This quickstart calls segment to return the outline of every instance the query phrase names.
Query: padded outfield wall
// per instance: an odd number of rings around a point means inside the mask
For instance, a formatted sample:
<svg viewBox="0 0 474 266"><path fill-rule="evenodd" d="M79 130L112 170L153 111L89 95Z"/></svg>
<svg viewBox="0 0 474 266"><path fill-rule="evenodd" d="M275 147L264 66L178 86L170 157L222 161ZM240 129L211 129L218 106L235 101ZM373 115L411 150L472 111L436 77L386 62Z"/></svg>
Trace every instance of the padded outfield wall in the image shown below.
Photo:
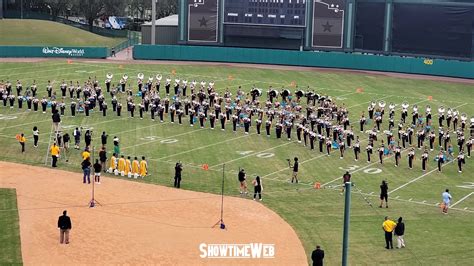
<svg viewBox="0 0 474 266"><path fill-rule="evenodd" d="M76 58L106 58L108 55L108 49L105 47L74 47L52 46L0 46L0 58L3 57L53 57Z"/></svg>
<svg viewBox="0 0 474 266"><path fill-rule="evenodd" d="M336 68L347 69L377 71L405 73L466 78L474 78L474 61L463 61L439 59L376 55L368 55L353 53L297 51L266 49L236 48L203 46L169 45L138 45L134 47L133 54L134 59L158 60L196 61L242 63L264 64L315 67Z"/></svg>

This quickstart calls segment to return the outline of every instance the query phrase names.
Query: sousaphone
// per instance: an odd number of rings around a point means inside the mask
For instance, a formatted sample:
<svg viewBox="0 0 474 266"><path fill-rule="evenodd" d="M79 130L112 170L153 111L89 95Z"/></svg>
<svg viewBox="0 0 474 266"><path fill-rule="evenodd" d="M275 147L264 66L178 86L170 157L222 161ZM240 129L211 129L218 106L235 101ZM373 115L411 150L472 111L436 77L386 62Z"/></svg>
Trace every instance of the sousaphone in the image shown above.
<svg viewBox="0 0 474 266"><path fill-rule="evenodd" d="M381 100L380 100L378 104L380 106L378 107L384 108L386 105L385 101Z"/></svg>
<svg viewBox="0 0 474 266"><path fill-rule="evenodd" d="M125 82L126 81L128 80L128 75L126 74L124 74L122 78Z"/></svg>
<svg viewBox="0 0 474 266"><path fill-rule="evenodd" d="M161 74L157 74L155 77L157 81L161 81L162 79L162 75Z"/></svg>
<svg viewBox="0 0 474 266"><path fill-rule="evenodd" d="M113 74L109 72L106 74L106 78L108 79L112 79L113 78Z"/></svg>
<svg viewBox="0 0 474 266"><path fill-rule="evenodd" d="M141 80L143 80L144 76L144 74L142 73L138 73L137 78Z"/></svg>
<svg viewBox="0 0 474 266"><path fill-rule="evenodd" d="M407 109L409 106L408 102L404 101L402 104L402 107L405 109Z"/></svg>
<svg viewBox="0 0 474 266"><path fill-rule="evenodd" d="M440 106L438 109L439 114L440 113L444 113L445 111L445 110L444 106Z"/></svg>

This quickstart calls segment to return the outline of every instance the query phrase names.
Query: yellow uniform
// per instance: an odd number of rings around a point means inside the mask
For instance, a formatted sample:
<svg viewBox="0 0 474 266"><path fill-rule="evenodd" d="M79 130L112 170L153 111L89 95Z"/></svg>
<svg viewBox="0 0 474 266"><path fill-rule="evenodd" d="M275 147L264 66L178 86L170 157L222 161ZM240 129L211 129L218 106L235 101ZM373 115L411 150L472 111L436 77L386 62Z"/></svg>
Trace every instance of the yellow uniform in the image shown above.
<svg viewBox="0 0 474 266"><path fill-rule="evenodd" d="M383 228L385 232L391 232L395 229L396 225L397 224L393 221L391 220L387 220L383 222Z"/></svg>
<svg viewBox="0 0 474 266"><path fill-rule="evenodd" d="M82 151L82 156L83 160L87 160L85 159L90 158L90 152L86 151L84 151L83 153Z"/></svg>
<svg viewBox="0 0 474 266"><path fill-rule="evenodd" d="M52 156L58 156L60 151L59 147L55 145L53 145L52 147L51 145L50 152Z"/></svg>
<svg viewBox="0 0 474 266"><path fill-rule="evenodd" d="M124 158L120 158L118 161L118 170L120 173L125 171L125 163L126 163Z"/></svg>
<svg viewBox="0 0 474 266"><path fill-rule="evenodd" d="M113 155L110 159L109 169L110 168L113 170L117 169L116 168L116 157L114 156Z"/></svg>
<svg viewBox="0 0 474 266"><path fill-rule="evenodd" d="M125 175L128 175L131 170L131 161L128 159L126 159L125 168Z"/></svg>
<svg viewBox="0 0 474 266"><path fill-rule="evenodd" d="M19 138L19 142L21 143L25 143L26 142L26 138L23 136Z"/></svg>
<svg viewBox="0 0 474 266"><path fill-rule="evenodd" d="M132 163L132 174L139 174L139 164L138 160L134 160Z"/></svg>
<svg viewBox="0 0 474 266"><path fill-rule="evenodd" d="M140 161L140 175L142 178L147 175L147 162L145 160L141 160L143 161Z"/></svg>

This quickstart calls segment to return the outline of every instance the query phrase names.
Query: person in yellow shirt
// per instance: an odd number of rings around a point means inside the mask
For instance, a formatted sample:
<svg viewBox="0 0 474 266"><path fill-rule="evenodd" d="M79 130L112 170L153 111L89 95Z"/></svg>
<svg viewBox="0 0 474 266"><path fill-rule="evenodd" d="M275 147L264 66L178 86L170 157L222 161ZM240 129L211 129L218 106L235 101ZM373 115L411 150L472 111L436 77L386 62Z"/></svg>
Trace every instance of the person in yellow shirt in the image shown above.
<svg viewBox="0 0 474 266"><path fill-rule="evenodd" d="M88 148L84 148L86 149L81 153L83 154L81 154L83 161L89 158L90 158L91 155L89 151L88 152Z"/></svg>
<svg viewBox="0 0 474 266"><path fill-rule="evenodd" d="M126 160L125 167L125 175L127 175L129 179L130 177L131 179L132 174L131 173L132 168L131 170L131 163L130 156L128 156Z"/></svg>
<svg viewBox="0 0 474 266"><path fill-rule="evenodd" d="M139 162L137 157L135 157L132 163L132 173L135 179L137 179L139 174L140 167L139 166Z"/></svg>
<svg viewBox="0 0 474 266"><path fill-rule="evenodd" d="M21 146L21 152L24 153L25 151L25 145L26 139L23 132L22 134L21 132L21 134L18 139L19 142Z"/></svg>
<svg viewBox="0 0 474 266"><path fill-rule="evenodd" d="M52 146L50 147L50 151L52 158L52 167L57 167L57 160L59 157L60 152L60 148L57 146L55 142L54 142Z"/></svg>
<svg viewBox="0 0 474 266"><path fill-rule="evenodd" d="M388 216L385 216L385 219L383 223L382 227L385 233L386 250L390 248L393 249L392 234L393 231L395 230L396 224L394 221L390 220Z"/></svg>
<svg viewBox="0 0 474 266"><path fill-rule="evenodd" d="M147 163L144 156L142 156L142 160L140 162L140 174L141 178L144 178L147 174Z"/></svg>
<svg viewBox="0 0 474 266"><path fill-rule="evenodd" d="M109 161L109 167L108 172L111 173L115 173L116 167L117 169L116 159L116 155L114 152L113 154Z"/></svg>
<svg viewBox="0 0 474 266"><path fill-rule="evenodd" d="M125 170L126 162L124 156L122 155L120 159L118 161L118 171L121 175L122 176L126 175L125 174Z"/></svg>

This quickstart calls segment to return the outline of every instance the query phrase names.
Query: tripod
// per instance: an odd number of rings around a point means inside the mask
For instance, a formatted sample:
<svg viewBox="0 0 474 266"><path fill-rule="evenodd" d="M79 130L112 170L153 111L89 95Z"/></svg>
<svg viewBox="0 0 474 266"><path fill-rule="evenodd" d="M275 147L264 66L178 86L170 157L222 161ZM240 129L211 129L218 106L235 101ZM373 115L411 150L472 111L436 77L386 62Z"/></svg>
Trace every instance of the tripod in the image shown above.
<svg viewBox="0 0 474 266"><path fill-rule="evenodd" d="M220 219L211 227L214 228L218 225L219 225L220 229L224 229L226 228L223 220L223 213L224 195L224 190L225 172L225 164L223 164L223 166L222 171L223 171L222 175L221 192L221 206Z"/></svg>
<svg viewBox="0 0 474 266"><path fill-rule="evenodd" d="M92 183L92 188L91 199L88 204L91 209L97 205L102 206L102 204L96 200L95 199L95 172L94 175L94 179ZM92 147L91 158L92 163L93 161L94 147Z"/></svg>

